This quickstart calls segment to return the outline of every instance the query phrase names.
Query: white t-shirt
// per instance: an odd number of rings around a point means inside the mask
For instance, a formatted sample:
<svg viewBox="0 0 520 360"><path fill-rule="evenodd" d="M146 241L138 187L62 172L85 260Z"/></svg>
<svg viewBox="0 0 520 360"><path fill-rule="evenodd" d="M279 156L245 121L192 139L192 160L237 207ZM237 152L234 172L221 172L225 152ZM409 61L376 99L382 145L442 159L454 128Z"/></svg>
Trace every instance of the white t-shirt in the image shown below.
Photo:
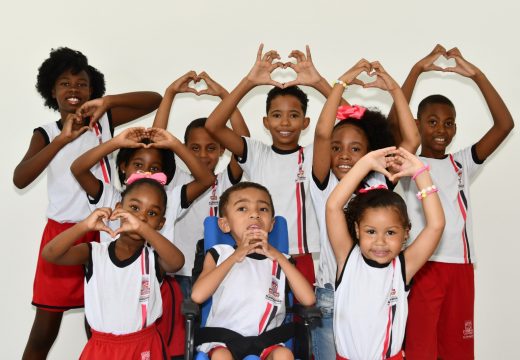
<svg viewBox="0 0 520 360"><path fill-rule="evenodd" d="M316 274L316 286L324 288L326 283L334 284L336 279L337 267L335 258L328 236L326 225L326 203L329 196L339 182L331 170L328 176L322 184L318 184L317 179L313 177L310 186L310 191L316 214L319 228L320 250L318 270ZM360 188L365 188L371 186L376 186L382 184L386 185L386 179L381 173L372 173L360 183Z"/></svg>
<svg viewBox="0 0 520 360"><path fill-rule="evenodd" d="M241 180L239 179L233 179L229 165L227 169L216 175L216 180L213 186L207 190L191 203L190 208L181 215L175 222L174 237L174 243L184 255L185 259L185 265L175 274L186 276L191 276L194 263L197 241L204 238L204 228L203 224L204 220L207 216L218 216L218 207L220 195L227 189ZM179 168L178 167L172 182L177 185L186 184L194 180L192 175Z"/></svg>
<svg viewBox="0 0 520 360"><path fill-rule="evenodd" d="M283 216L287 219L289 238L289 254L299 254L319 252L319 234L315 211L311 201L309 187L311 180L313 149L312 145L288 151L278 149L247 137L243 137L244 145L244 152L243 157L239 159L239 163L243 170L246 177L251 181L259 183L268 189L273 199L276 214Z"/></svg>
<svg viewBox="0 0 520 360"><path fill-rule="evenodd" d="M261 255L253 254L248 256L241 262L234 264L215 292L212 297L212 305L206 323L206 327L220 327L232 330L243 336L256 336L281 325L285 317L285 293L286 277L279 264ZM235 249L228 245L217 245L208 251L218 253L217 266L234 253ZM204 343L197 350L206 352L215 346L215 343Z"/></svg>
<svg viewBox="0 0 520 360"><path fill-rule="evenodd" d="M471 181L482 163L478 159L474 153L474 146L456 152L452 156L448 155L443 159L428 158L420 156L422 162L430 165L430 174L434 183L439 190L438 194L442 204L445 215L446 223L442 237L438 246L430 260L439 262L452 263L475 263L471 209L471 202L469 193ZM405 178L400 181L403 188L408 211L412 226L410 233L408 245L416 238L425 225L425 220L421 201L416 198L416 193L419 191L414 181L409 178Z"/></svg>
<svg viewBox="0 0 520 360"><path fill-rule="evenodd" d="M379 360L395 355L401 350L404 337L408 310L407 298L410 290L405 284L405 268L403 252L389 264L381 265L363 257L359 247L355 245L348 256L342 273L336 284L333 328L337 353L343 357L354 360Z"/></svg>
<svg viewBox="0 0 520 360"><path fill-rule="evenodd" d="M64 146L54 157L47 167L47 187L48 199L47 218L63 223L75 223L83 220L90 214L88 203L84 195L84 191L70 171L71 163L85 152L112 138L113 130L108 115L104 114L98 122L99 137L96 130L87 131L73 141ZM112 155L102 159L103 166L98 162L91 170L96 177L109 182L113 175L115 176ZM47 144L53 141L61 132L61 122L57 121L43 125L35 130L42 134Z"/></svg>
<svg viewBox="0 0 520 360"><path fill-rule="evenodd" d="M116 258L115 253L116 242L104 243L89 242L91 259L87 265L84 286L85 314L90 326L97 331L119 335L132 333L141 330L143 322L140 299L143 276L141 270L142 251L137 252L127 260L121 261ZM157 259L153 250L148 248L149 269L148 273L149 295L147 306L147 313L146 326L153 324L162 314L162 302L159 279L157 275L159 270L156 263Z"/></svg>
<svg viewBox="0 0 520 360"><path fill-rule="evenodd" d="M177 218L183 214L187 207L185 192L186 194L185 186L173 186L171 183L165 187L167 195L167 206L165 214L165 222L162 229L159 231L164 237L173 242L174 229L175 227L174 223ZM114 209L117 203L121 202L121 193L114 185L108 184L102 184L102 186L100 194L95 198L89 198L90 212L91 212L98 208L107 207ZM114 240L106 233L102 231L100 233L100 241L102 242ZM108 225L113 231L120 227L120 223L117 219L116 221L109 221Z"/></svg>

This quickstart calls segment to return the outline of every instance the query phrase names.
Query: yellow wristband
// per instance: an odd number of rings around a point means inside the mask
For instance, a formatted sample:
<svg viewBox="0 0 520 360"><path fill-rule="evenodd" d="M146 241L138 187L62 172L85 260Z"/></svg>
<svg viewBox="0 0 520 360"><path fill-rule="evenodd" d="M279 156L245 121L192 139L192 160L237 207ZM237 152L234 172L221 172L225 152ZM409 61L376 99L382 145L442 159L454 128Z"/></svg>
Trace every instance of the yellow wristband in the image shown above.
<svg viewBox="0 0 520 360"><path fill-rule="evenodd" d="M348 84L343 81L338 79L339 80L336 80L332 82L332 86L337 85L335 84L339 84L341 85L346 89L348 85Z"/></svg>

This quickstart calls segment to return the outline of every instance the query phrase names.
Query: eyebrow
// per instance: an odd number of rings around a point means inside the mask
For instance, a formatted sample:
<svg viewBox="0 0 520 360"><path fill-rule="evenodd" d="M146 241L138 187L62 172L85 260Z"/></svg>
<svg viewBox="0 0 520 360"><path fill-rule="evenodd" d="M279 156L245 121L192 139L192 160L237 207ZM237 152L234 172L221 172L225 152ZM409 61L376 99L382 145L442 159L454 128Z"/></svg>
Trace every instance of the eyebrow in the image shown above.
<svg viewBox="0 0 520 360"><path fill-rule="evenodd" d="M141 204L143 203L140 199L136 198L131 198L127 200L130 202L138 202L136 203ZM161 209L161 206L157 205L153 205L153 203L150 207L154 208Z"/></svg>
<svg viewBox="0 0 520 360"><path fill-rule="evenodd" d="M236 205L243 202L244 203L249 203L253 202L249 199L245 198L242 198L238 200L232 205ZM268 208L271 208L271 206L269 202L264 200L258 200L255 202L264 204L270 207Z"/></svg>

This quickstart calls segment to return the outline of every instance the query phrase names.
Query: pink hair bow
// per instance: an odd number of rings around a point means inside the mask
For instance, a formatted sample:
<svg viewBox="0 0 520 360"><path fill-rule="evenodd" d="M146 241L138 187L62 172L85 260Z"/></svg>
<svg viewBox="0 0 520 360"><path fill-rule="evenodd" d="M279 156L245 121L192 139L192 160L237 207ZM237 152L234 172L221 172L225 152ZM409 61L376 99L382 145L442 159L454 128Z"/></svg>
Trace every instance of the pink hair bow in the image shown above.
<svg viewBox="0 0 520 360"><path fill-rule="evenodd" d="M381 189L388 189L388 187L384 184L377 184L379 185L375 185L359 189L358 193L364 194L372 190Z"/></svg>
<svg viewBox="0 0 520 360"><path fill-rule="evenodd" d="M364 114L366 110L366 108L361 106L355 105L351 106L347 105L343 105L338 107L336 117L339 120L345 120L350 118L359 120Z"/></svg>
<svg viewBox="0 0 520 360"><path fill-rule="evenodd" d="M156 181L162 185L166 185L167 178L165 174L161 172L155 173L139 171L136 172L136 173L131 174L127 180L126 179L126 184L129 185L138 180L145 178L151 179Z"/></svg>

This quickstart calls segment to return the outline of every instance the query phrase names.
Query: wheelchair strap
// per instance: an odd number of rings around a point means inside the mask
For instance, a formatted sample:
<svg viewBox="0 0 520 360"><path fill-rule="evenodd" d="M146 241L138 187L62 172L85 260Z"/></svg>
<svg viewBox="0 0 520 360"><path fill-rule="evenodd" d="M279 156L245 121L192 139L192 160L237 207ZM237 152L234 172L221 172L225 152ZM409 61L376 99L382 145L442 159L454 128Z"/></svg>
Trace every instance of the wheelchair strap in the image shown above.
<svg viewBox="0 0 520 360"><path fill-rule="evenodd" d="M294 337L294 323L287 323L256 336L243 336L238 333L228 329L216 327L204 327L196 330L195 337L195 345L212 342L220 342L224 343L232 354L234 359L242 359L248 355L260 355L263 350L273 345L285 342Z"/></svg>

